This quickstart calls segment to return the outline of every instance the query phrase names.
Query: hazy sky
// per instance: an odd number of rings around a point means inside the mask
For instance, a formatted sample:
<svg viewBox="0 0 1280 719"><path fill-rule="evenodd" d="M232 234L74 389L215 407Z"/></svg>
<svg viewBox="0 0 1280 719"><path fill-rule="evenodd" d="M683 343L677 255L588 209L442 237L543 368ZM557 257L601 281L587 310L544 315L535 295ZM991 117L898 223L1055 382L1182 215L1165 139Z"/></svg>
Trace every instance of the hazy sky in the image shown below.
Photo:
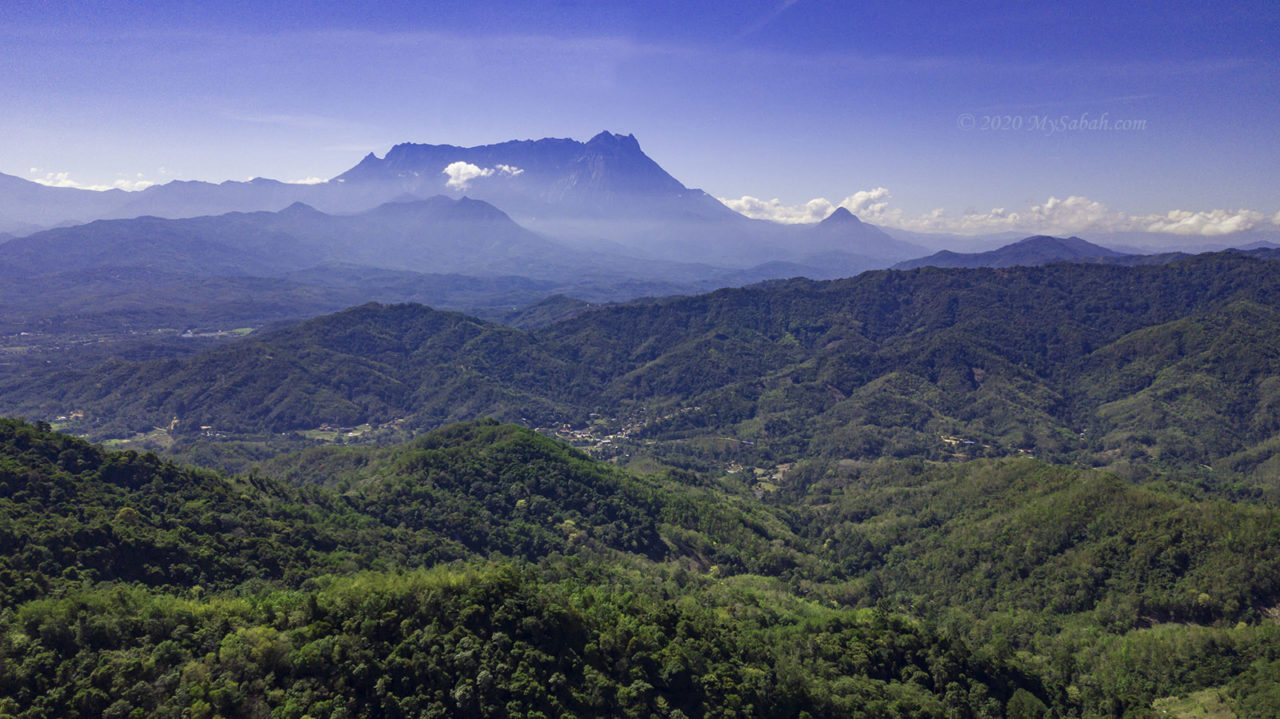
<svg viewBox="0 0 1280 719"><path fill-rule="evenodd" d="M592 1L411 3L71 2L4 0L0 17L0 172L52 183L133 187L174 179L327 178L400 141L471 145L547 136L586 139L602 129L635 134L646 152L676 177L754 214L796 220L823 213L841 202L874 221L925 229L998 229L1075 216L1142 222L1164 218L1201 231L1275 223L1280 204L1280 3L1131 2L961 3L740 0L722 3Z"/></svg>

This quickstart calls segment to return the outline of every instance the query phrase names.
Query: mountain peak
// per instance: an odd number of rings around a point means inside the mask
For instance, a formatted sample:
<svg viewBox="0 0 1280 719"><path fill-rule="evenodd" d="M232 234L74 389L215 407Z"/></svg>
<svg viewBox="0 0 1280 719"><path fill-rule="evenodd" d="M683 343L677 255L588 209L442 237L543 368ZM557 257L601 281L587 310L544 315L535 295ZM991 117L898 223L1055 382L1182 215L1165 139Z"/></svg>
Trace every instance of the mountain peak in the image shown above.
<svg viewBox="0 0 1280 719"><path fill-rule="evenodd" d="M497 221L518 227L505 212L485 201L464 196L457 199L444 195L436 195L424 198L404 194L392 200L360 214L364 216L393 217L418 216L438 221L475 220Z"/></svg>
<svg viewBox="0 0 1280 719"><path fill-rule="evenodd" d="M1008 248L1022 248L1026 249L1037 248L1056 248L1067 256L1092 257L1100 257L1117 256L1121 254L1110 249L1087 241L1075 236L1065 238L1047 235L1037 235L1028 237L1006 246Z"/></svg>
<svg viewBox="0 0 1280 719"><path fill-rule="evenodd" d="M588 146L606 146L617 147L639 152L640 148L638 141L633 134L622 135L613 133L609 131L602 131L593 137L585 144Z"/></svg>
<svg viewBox="0 0 1280 719"><path fill-rule="evenodd" d="M862 224L860 220L852 213L847 209L843 207L837 207L832 213L822 220L819 224L825 226L849 224Z"/></svg>
<svg viewBox="0 0 1280 719"><path fill-rule="evenodd" d="M279 214L295 215L300 216L312 216L325 214L308 204L300 201L296 201L279 211Z"/></svg>

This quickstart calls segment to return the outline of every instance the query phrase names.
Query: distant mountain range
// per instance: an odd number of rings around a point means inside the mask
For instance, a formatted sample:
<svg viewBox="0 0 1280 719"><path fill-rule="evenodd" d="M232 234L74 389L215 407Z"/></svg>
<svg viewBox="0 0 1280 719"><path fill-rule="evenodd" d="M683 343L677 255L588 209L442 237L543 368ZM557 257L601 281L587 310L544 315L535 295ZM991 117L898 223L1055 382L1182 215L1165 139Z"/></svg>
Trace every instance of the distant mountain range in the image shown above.
<svg viewBox="0 0 1280 719"><path fill-rule="evenodd" d="M887 264L889 258L910 248L841 208L818 224L788 228L791 243L815 248L856 246L861 255L837 249L809 254L800 261L776 260L741 269L639 258L612 244L596 250L574 247L523 228L487 201L438 195L421 200L405 197L353 215L328 214L298 201L278 212L256 211L178 219L151 217L100 221L39 232L0 243L0 265L7 270L0 282L0 334L36 330L56 333L167 327L255 326L276 320L306 317L366 302L414 301L506 322L537 324L561 313L534 308L526 318L520 309L551 295L570 295L576 303L621 301L637 297L687 294L781 278L835 279ZM946 251L894 267L1003 267L1065 261L1116 264L1154 264L1186 255L1127 255L1075 238L1036 236L990 252L965 254ZM1256 249L1249 253L1267 257L1276 250Z"/></svg>
<svg viewBox="0 0 1280 719"><path fill-rule="evenodd" d="M137 192L102 192L50 187L0 175L0 221L22 236L0 235L0 332L259 324L265 321L304 317L368 301L420 301L495 318L556 293L591 302L698 292L793 276L827 279L852 275L922 253L923 249L893 238L842 209L819 224L787 226L744 218L701 191L687 189L642 152L634 137L602 133L586 142L550 139L465 148L446 145L397 145L382 159L371 155L347 172L318 186L263 180L224 183L174 182ZM65 224L51 229L32 231L36 225Z"/></svg>
<svg viewBox="0 0 1280 719"><path fill-rule="evenodd" d="M30 275L105 267L142 266L157 270L205 275L242 275L269 276L328 263L342 262L395 269L478 275L519 274L535 278L576 272L605 263L590 253L576 252L517 225L504 213L484 201L438 196L426 199L391 202L355 215L330 215L298 202L278 212L233 213L182 219L141 218L97 221L88 224L40 232L0 244L0 260L10 273Z"/></svg>
<svg viewBox="0 0 1280 719"><path fill-rule="evenodd" d="M278 212L263 211L179 219L151 217L109 220L49 230L0 243L0 333L27 331L57 332L218 325L255 325L274 320L311 316L370 301L417 301L500 319L512 310L557 293L571 293L580 300L605 301L702 291L735 283L727 269L642 259L612 253L571 248L519 226L501 211L480 199L437 197L391 202L354 215L331 215L297 202Z"/></svg>
<svg viewBox="0 0 1280 719"><path fill-rule="evenodd" d="M919 253L921 248L893 239L874 227L860 223L846 211L825 227L789 227L743 217L701 190L687 188L645 154L634 136L603 132L585 142L561 139L511 142L468 148L445 145L397 144L381 160L372 154L328 184L342 185L349 197L363 197L461 191L505 209L520 223L581 247L596 247L603 241L619 244L629 252L647 257L743 268L776 261L791 262L808 269L836 266L845 274L883 265L885 260L902 259ZM470 177L464 184L456 179Z"/></svg>
<svg viewBox="0 0 1280 719"><path fill-rule="evenodd" d="M241 212L276 211L299 201L326 213L361 213L389 202L437 197L481 199L509 214L519 224L583 250L607 250L643 258L707 264L740 270L775 262L793 263L797 269L850 274L920 254L924 249L890 237L877 229L843 216L827 227L789 226L744 218L701 190L687 188L643 152L634 136L603 132L585 142L563 139L514 141L468 148L449 145L397 144L381 159L371 153L349 170L327 182L311 185L285 183L261 178L246 182L173 182L136 192L83 190L49 187L0 174L0 231L26 234L37 228L148 215L172 219Z"/></svg>
<svg viewBox="0 0 1280 719"><path fill-rule="evenodd" d="M372 209L353 214L328 214L298 201L278 212L259 211L176 219L147 216L129 219L105 220L42 231L5 242L0 257L12 270L27 273L105 266L145 265L168 270L180 269L212 274L267 274L323 262L351 262L382 267L438 272L464 272L477 275L507 274L516 271L536 278L611 263L622 276L707 277L727 271L724 267L681 265L618 254L626 249L604 243L596 250L570 246L520 226L492 203L467 197L453 198L442 195L421 199L404 195ZM804 256L815 264L793 261L789 265L803 271L833 272L832 263L863 269L909 251L909 247L841 210L820 224L795 228L792 239L814 253ZM866 239L855 254L848 250L860 238Z"/></svg>
<svg viewBox="0 0 1280 719"><path fill-rule="evenodd" d="M228 181L218 184L196 181L175 181L133 192L115 189L100 191L48 186L0 173L0 231L26 234L41 228L78 224L100 219L132 218L147 215L172 218L189 217L238 211L279 210L293 202L305 200L311 186L286 183L260 178L245 182Z"/></svg>
<svg viewBox="0 0 1280 719"><path fill-rule="evenodd" d="M264 178L228 182L175 181L134 192L88 190L47 186L0 173L0 238L102 219L125 219L149 215L173 219L241 212L278 211L299 201L328 214L357 214L395 200L425 199L439 195L485 200L509 215L516 223L579 249L611 249L634 257L709 264L738 271L762 267L836 277L925 255L927 248L980 250L1017 238L1012 232L979 237L887 231L837 215L839 229L816 230L814 225L785 225L743 217L701 190L686 187L644 153L635 137L605 131L584 142L560 138L511 141L473 147L407 143L397 144L381 158L371 153L353 167L326 182L315 184L286 183ZM1090 239L1132 254L1167 251L1197 252L1280 242L1280 232L1257 228L1216 242L1178 235L1151 233L1098 233Z"/></svg>
<svg viewBox="0 0 1280 719"><path fill-rule="evenodd" d="M1109 264L1130 266L1137 265L1161 264L1190 256L1187 252L1167 252L1150 254L1121 252L1074 237L1064 238L1040 235L1026 238L986 252L964 253L944 250L928 256L896 263L891 269L905 270L926 267L961 268L1035 266L1058 262ZM1260 246L1230 250L1268 259L1277 251L1261 242Z"/></svg>
<svg viewBox="0 0 1280 719"><path fill-rule="evenodd" d="M940 238L875 228L841 207L819 223L787 225L745 218L702 191L685 186L644 153L634 136L603 132L586 141L547 138L472 147L407 143L395 146L381 158L372 154L328 182L308 186L260 178L245 182L172 182L134 192L53 188L0 174L0 333L258 325L275 320L306 317L369 301L416 301L498 320L552 295L567 295L573 302L604 302L699 292L792 277L834 279L888 267L1002 267L1066 261L1135 264L1163 262L1183 255L1130 255L1076 238L1030 237L994 250L969 254L945 251L919 259ZM530 318L554 317L539 309Z"/></svg>

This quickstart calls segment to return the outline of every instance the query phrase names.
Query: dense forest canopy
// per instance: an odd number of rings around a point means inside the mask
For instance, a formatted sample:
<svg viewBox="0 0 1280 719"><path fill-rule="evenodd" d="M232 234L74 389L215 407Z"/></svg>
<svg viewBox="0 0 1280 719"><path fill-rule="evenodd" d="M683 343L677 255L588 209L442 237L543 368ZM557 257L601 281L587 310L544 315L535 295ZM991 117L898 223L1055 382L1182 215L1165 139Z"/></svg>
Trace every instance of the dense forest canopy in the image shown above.
<svg viewBox="0 0 1280 719"><path fill-rule="evenodd" d="M814 479L798 501L760 502L746 488L680 471L637 477L521 427L485 422L454 425L404 445L382 448L327 448L276 459L263 473L234 477L174 465L151 454L110 451L29 423L0 421L1 584L0 709L15 716L272 715L416 716L425 714L730 716L737 712L823 716L1089 716L1141 710L1160 697L1212 689L1242 711L1261 706L1278 666L1276 626L1267 613L1280 599L1278 510L1189 496L1180 487L1130 485L1105 474L1012 459L933 465L887 460Z"/></svg>
<svg viewBox="0 0 1280 719"><path fill-rule="evenodd" d="M39 355L0 379L4 411L46 421L0 420L0 716L807 716L1068 717L1173 715L1274 716L1280 709L1280 474L1280 278L1268 260L1223 253L1148 266L1083 265L868 273L840 281L789 280L702 295L591 308L562 298L538 310L564 318L526 330L412 304L365 306L175 353L142 341L127 356L54 365ZM49 423L110 442L115 449L56 431Z"/></svg>

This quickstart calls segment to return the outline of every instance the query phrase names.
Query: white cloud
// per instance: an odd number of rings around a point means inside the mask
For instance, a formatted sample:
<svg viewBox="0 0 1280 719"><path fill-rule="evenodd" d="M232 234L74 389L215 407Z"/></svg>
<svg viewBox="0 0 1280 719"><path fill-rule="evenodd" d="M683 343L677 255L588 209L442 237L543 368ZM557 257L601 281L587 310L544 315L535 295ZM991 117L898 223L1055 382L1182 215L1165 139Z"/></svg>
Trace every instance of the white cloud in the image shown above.
<svg viewBox="0 0 1280 719"><path fill-rule="evenodd" d="M878 216L884 215L888 209L888 201L891 196L890 191L882 186L871 190L859 191L841 201L838 206L843 207L855 215Z"/></svg>
<svg viewBox="0 0 1280 719"><path fill-rule="evenodd" d="M492 176L496 173L511 176L522 174L524 169L499 163L495 168L482 168L476 165L462 161L457 161L448 165L442 172L450 178L445 182L449 188L462 191L467 189L472 180L479 178Z"/></svg>
<svg viewBox="0 0 1280 719"><path fill-rule="evenodd" d="M763 219L786 224L810 223L822 220L838 207L843 207L864 220L879 224L892 224L900 216L900 211L888 208L891 192L883 187L859 191L835 203L825 198L816 198L800 205L786 206L779 199L765 200L746 195L739 199L719 198L721 202L743 215L756 219Z"/></svg>
<svg viewBox="0 0 1280 719"><path fill-rule="evenodd" d="M155 182L143 179L140 178L131 180L121 179L114 181L110 187L112 189L120 189L128 191L136 191L145 189L154 185ZM102 189L101 186L96 186L90 189Z"/></svg>
<svg viewBox="0 0 1280 719"><path fill-rule="evenodd" d="M779 199L764 200L750 196L744 196L738 199L719 198L721 202L740 214L755 219L761 219L788 224L808 223L820 221L834 209L834 205L824 198L819 198L797 206L784 206Z"/></svg>
<svg viewBox="0 0 1280 719"><path fill-rule="evenodd" d="M1121 213L1110 210L1106 205L1082 196L1073 195L1062 199L1051 196L1044 204L1034 205L1022 211L1010 211L1003 208L994 208L986 212L969 211L956 218L950 218L939 210L923 218L903 218L904 229L971 234L1006 231L1052 234L1069 234L1085 231L1118 231L1132 229L1132 221Z"/></svg>
<svg viewBox="0 0 1280 719"><path fill-rule="evenodd" d="M288 180L287 183L292 184L312 185L317 184L321 184L327 182L326 178L312 176L300 179Z"/></svg>
<svg viewBox="0 0 1280 719"><path fill-rule="evenodd" d="M1266 224L1280 225L1280 212L1270 217L1260 212L1244 209L1217 209L1205 211L1173 210L1165 214L1129 215L1083 196L1051 197L1046 201L1019 211L996 207L986 212L968 211L955 217L940 209L910 217L901 210L890 206L891 193L884 187L857 192L836 203L819 197L799 205L786 205L777 199L763 200L746 195L738 199L720 198L721 202L744 216L789 224L818 222L839 207L844 207L864 221L879 225L914 231L963 234L982 234L1006 231L1052 234L1135 231L1196 236L1217 236L1250 229Z"/></svg>
<svg viewBox="0 0 1280 719"><path fill-rule="evenodd" d="M36 183L52 187L69 188L99 191L115 189L130 191L142 190L155 184L154 182L144 179L142 173L138 173L135 178L118 178L109 185L103 184L83 184L71 178L68 172L46 172L42 175L30 179ZM42 172L37 168L30 168L30 173L34 175Z"/></svg>
<svg viewBox="0 0 1280 719"><path fill-rule="evenodd" d="M449 188L460 190L465 190L471 181L477 178L491 176L495 171L491 168L481 168L476 165L462 161L457 161L448 165L443 171L449 178L446 183Z"/></svg>
<svg viewBox="0 0 1280 719"><path fill-rule="evenodd" d="M1217 209L1209 211L1192 212L1183 210L1173 210L1163 216L1152 215L1144 219L1147 223L1146 230L1150 232L1164 232L1182 235L1197 235L1212 236L1228 234L1253 228L1269 220L1263 213L1250 210L1228 210ZM1280 224L1280 213L1270 219L1271 224Z"/></svg>
<svg viewBox="0 0 1280 719"><path fill-rule="evenodd" d="M979 232L994 229L1023 230L1059 234L1087 232L1138 232L1167 233L1188 236L1218 236L1251 229L1267 222L1268 218L1263 213L1246 209L1216 209L1203 211L1172 210L1164 214L1130 215L1109 208L1103 203L1073 195L1061 200L1053 196L1043 204L1033 206L1023 213L1004 213L1000 209L984 214L967 214L960 219L964 230Z"/></svg>

